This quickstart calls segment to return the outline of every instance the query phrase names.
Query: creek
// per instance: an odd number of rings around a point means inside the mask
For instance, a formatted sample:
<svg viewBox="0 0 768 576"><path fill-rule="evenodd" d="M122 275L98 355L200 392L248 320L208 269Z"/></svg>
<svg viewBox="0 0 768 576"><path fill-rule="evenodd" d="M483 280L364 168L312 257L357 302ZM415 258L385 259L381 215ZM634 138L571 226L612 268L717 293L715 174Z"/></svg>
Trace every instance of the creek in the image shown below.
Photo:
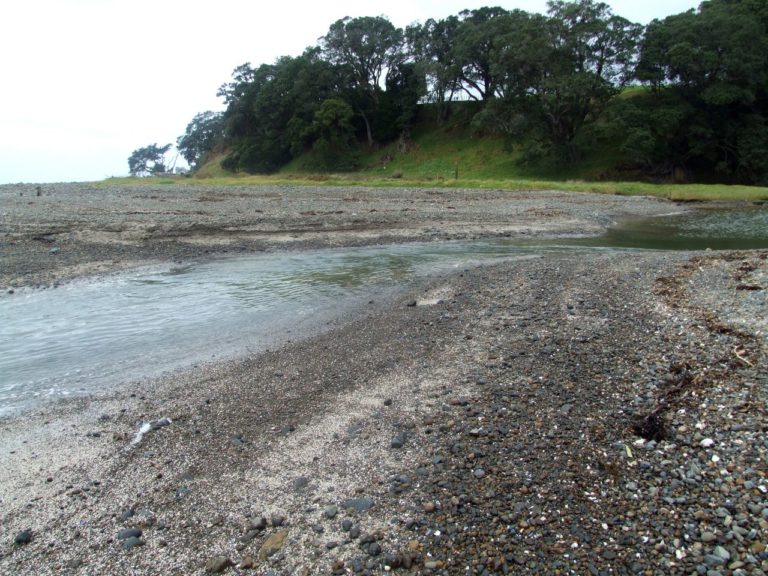
<svg viewBox="0 0 768 576"><path fill-rule="evenodd" d="M317 331L401 287L425 277L490 262L573 251L684 249L688 250L768 248L768 209L746 209L723 211L704 210L658 218L625 222L599 237L527 241L494 240L424 243L262 254L215 260L194 265L147 268L102 279L72 282L54 290L22 292L0 302L0 416L31 408L43 401L90 394L114 385L159 376L164 372L197 366L204 362L244 356Z"/></svg>

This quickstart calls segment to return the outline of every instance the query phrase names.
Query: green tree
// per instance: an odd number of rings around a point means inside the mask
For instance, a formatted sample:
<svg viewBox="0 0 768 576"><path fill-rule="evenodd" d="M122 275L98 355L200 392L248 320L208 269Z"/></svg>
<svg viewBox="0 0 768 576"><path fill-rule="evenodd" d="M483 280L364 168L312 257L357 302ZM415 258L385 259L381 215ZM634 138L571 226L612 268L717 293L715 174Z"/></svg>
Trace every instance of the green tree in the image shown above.
<svg viewBox="0 0 768 576"><path fill-rule="evenodd" d="M197 168L205 157L221 140L223 136L224 120L223 113L219 112L206 111L196 115L186 127L185 134L179 137L176 145L179 152L189 164L192 169Z"/></svg>
<svg viewBox="0 0 768 576"><path fill-rule="evenodd" d="M314 120L306 131L307 137L313 141L312 149L318 161L318 167L327 170L352 170L356 165L356 156L354 152L355 136L355 129L353 123L354 112L349 104L339 98L331 98L324 101L314 115Z"/></svg>
<svg viewBox="0 0 768 576"><path fill-rule="evenodd" d="M300 57L281 57L273 64L260 66L246 76L242 83L234 82L227 92L233 96L224 115L224 136L232 151L223 162L224 167L231 170L265 173L274 172L312 143L305 141L305 130L312 122L315 112L324 100L337 93L337 80L329 64L320 58L318 49L309 49Z"/></svg>
<svg viewBox="0 0 768 576"><path fill-rule="evenodd" d="M134 150L128 159L129 173L134 176L141 176L161 174L167 171L165 160L165 156L171 148L171 143L161 147L155 143L150 145Z"/></svg>
<svg viewBox="0 0 768 576"><path fill-rule="evenodd" d="M573 161L578 159L581 151L578 138L585 125L596 120L611 100L631 78L637 51L636 46L641 33L641 27L613 14L608 5L588 0L567 3L558 0L549 2L548 16L544 17L518 12L507 17L508 23L492 68L497 78L495 88L503 97L480 115L476 123L485 127L495 125L511 136L526 139L528 150L534 158L546 155L558 160Z"/></svg>
<svg viewBox="0 0 768 576"><path fill-rule="evenodd" d="M699 174L725 181L760 183L768 182L768 131L765 124L768 111L768 9L764 3L751 0L713 0L702 3L697 11L690 11L651 22L646 31L638 67L638 77L653 89L644 108L646 118L636 120L627 132L630 137L655 140L657 153L649 159L655 166L671 162L676 173ZM676 118L677 122L657 132L651 132L648 127L659 116ZM668 154L666 159L658 151Z"/></svg>
<svg viewBox="0 0 768 576"><path fill-rule="evenodd" d="M395 69L405 58L403 47L403 32L384 17L341 18L332 24L327 34L321 38L321 47L325 56L337 69L344 79L343 83L350 91L348 99L364 122L366 137L369 146L374 146L374 137L371 125L371 116L379 110L380 96L383 91L383 82L388 74Z"/></svg>
<svg viewBox="0 0 768 576"><path fill-rule="evenodd" d="M423 89L430 101L436 103L438 121L445 119L448 109L447 104L461 88L461 68L457 61L454 48L460 23L459 18L454 15L442 20L429 19L423 24L413 24L406 29L405 34L409 55L413 59L414 71L425 79Z"/></svg>

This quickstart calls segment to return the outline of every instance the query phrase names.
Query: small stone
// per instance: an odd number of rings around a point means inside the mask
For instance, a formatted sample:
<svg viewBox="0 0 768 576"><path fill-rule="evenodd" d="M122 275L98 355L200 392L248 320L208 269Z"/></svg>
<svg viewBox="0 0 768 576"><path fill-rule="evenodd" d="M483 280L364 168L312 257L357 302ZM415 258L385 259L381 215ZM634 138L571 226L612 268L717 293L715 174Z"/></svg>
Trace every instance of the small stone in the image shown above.
<svg viewBox="0 0 768 576"><path fill-rule="evenodd" d="M337 516L338 512L338 510L336 506L329 506L324 510L323 515L328 519L333 519Z"/></svg>
<svg viewBox="0 0 768 576"><path fill-rule="evenodd" d="M723 547L721 546L716 546L713 552L714 555L718 557L727 562L731 557L730 553Z"/></svg>
<svg viewBox="0 0 768 576"><path fill-rule="evenodd" d="M416 307L417 305L417 301L415 300L411 300L407 302L406 306L409 307Z"/></svg>
<svg viewBox="0 0 768 576"><path fill-rule="evenodd" d="M486 472L481 468L476 468L473 473L474 475L477 479L481 479L485 477L486 476Z"/></svg>
<svg viewBox="0 0 768 576"><path fill-rule="evenodd" d="M234 566L234 562L226 556L215 556L207 561L205 565L205 571L209 573L220 573L224 572L228 568Z"/></svg>
<svg viewBox="0 0 768 576"><path fill-rule="evenodd" d="M252 569L256 567L256 561L252 556L248 555L243 557L239 565L240 569Z"/></svg>
<svg viewBox="0 0 768 576"><path fill-rule="evenodd" d="M700 538L701 541L705 543L710 543L715 541L716 540L716 536L714 533L710 532L702 532Z"/></svg>
<svg viewBox="0 0 768 576"><path fill-rule="evenodd" d="M135 536L131 536L123 540L122 546L126 550L131 550L134 548L144 546L145 542L140 538Z"/></svg>
<svg viewBox="0 0 768 576"><path fill-rule="evenodd" d="M267 526L267 522L266 518L262 516L253 521L250 522L250 529L258 531L264 530Z"/></svg>
<svg viewBox="0 0 768 576"><path fill-rule="evenodd" d="M433 502L428 502L423 505L423 509L425 513L432 513L436 510L436 506Z"/></svg>
<svg viewBox="0 0 768 576"><path fill-rule="evenodd" d="M341 524L341 528L343 532L348 532L352 529L353 525L353 522L349 519L344 519Z"/></svg>
<svg viewBox="0 0 768 576"><path fill-rule="evenodd" d="M404 432L400 432L391 440L390 447L393 449L402 449L405 444L407 440L407 434Z"/></svg>
<svg viewBox="0 0 768 576"><path fill-rule="evenodd" d="M141 529L135 528L129 528L118 531L117 536L118 540L125 540L129 538L137 538L141 537L143 533Z"/></svg>
<svg viewBox="0 0 768 576"><path fill-rule="evenodd" d="M358 498L348 499L342 502L341 506L345 509L350 509L354 510L358 512L366 511L373 507L374 503L372 499L367 497Z"/></svg>
<svg viewBox="0 0 768 576"><path fill-rule="evenodd" d="M28 544L32 541L33 535L32 530L23 530L16 535L13 542L17 545L24 545Z"/></svg>
<svg viewBox="0 0 768 576"><path fill-rule="evenodd" d="M388 407L392 405L393 401L392 399L385 399L383 403L384 406Z"/></svg>
<svg viewBox="0 0 768 576"><path fill-rule="evenodd" d="M294 480L293 485L295 490L297 491L301 491L305 489L309 484L309 479L305 477L299 477Z"/></svg>
<svg viewBox="0 0 768 576"><path fill-rule="evenodd" d="M704 438L706 439L701 440L700 445L704 448L708 448L712 447L715 443L714 439L708 438Z"/></svg>
<svg viewBox="0 0 768 576"><path fill-rule="evenodd" d="M264 543L259 551L258 556L259 560L264 560L279 552L282 548L288 535L288 531L284 530L271 535Z"/></svg>
<svg viewBox="0 0 768 576"><path fill-rule="evenodd" d="M170 426L172 422L171 419L166 417L155 421L150 422L150 426L151 430L155 431L161 428L165 427Z"/></svg>
<svg viewBox="0 0 768 576"><path fill-rule="evenodd" d="M285 523L285 518L282 516L278 515L274 515L271 519L271 525L274 527L280 527L284 525Z"/></svg>

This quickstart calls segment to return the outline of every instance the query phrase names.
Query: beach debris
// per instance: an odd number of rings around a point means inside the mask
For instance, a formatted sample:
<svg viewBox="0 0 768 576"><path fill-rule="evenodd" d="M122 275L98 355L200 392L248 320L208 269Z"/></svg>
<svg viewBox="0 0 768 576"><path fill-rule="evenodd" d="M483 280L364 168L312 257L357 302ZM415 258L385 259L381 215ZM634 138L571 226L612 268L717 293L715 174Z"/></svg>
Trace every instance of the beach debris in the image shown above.
<svg viewBox="0 0 768 576"><path fill-rule="evenodd" d="M145 434L151 431L155 431L161 428L169 426L172 424L172 419L165 417L158 420L143 423L135 435L128 448L134 447L141 442Z"/></svg>

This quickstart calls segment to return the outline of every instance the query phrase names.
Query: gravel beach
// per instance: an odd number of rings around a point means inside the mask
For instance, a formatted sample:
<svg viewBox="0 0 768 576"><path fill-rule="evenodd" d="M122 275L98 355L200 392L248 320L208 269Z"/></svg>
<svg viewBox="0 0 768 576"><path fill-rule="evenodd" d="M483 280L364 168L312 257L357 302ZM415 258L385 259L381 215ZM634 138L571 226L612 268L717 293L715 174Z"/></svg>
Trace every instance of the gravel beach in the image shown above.
<svg viewBox="0 0 768 576"><path fill-rule="evenodd" d="M0 421L0 574L49 574L647 574L760 575L768 572L768 355L767 251L738 252L635 252L529 257L457 272L407 286L321 333L235 362L202 364L158 380L132 382L103 394L55 404ZM677 205L653 199L533 192L327 188L95 187L46 185L1 187L0 280L4 292L46 287L81 276L114 272L140 263L211 258L223 253L490 236L536 237L598 233L616 220L680 211Z"/></svg>

